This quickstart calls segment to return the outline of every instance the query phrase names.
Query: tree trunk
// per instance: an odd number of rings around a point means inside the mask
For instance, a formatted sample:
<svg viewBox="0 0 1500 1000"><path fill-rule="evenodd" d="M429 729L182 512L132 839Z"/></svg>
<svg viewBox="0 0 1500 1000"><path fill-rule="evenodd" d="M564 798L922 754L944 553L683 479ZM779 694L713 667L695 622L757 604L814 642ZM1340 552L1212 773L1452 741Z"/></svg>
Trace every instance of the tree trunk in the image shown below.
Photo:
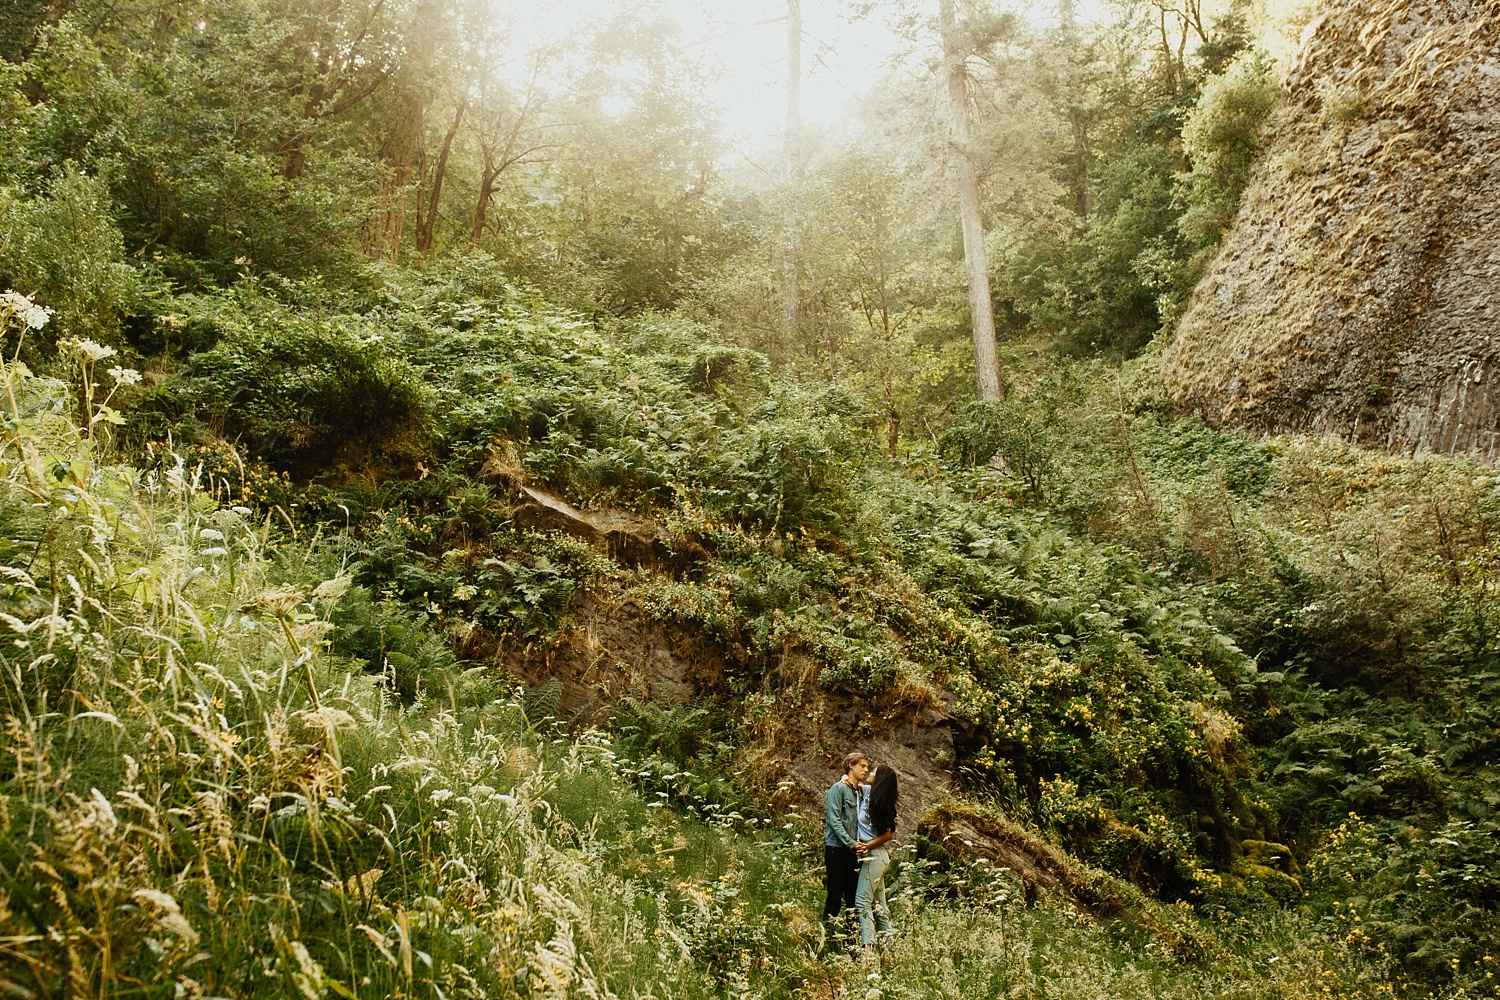
<svg viewBox="0 0 1500 1000"><path fill-rule="evenodd" d="M1001 399L997 346L979 196L978 175L967 149L970 133L967 75L963 54L959 51L952 0L940 0L940 20L946 68L950 123L955 158L966 266L968 278L978 399L983 402Z"/></svg>
<svg viewBox="0 0 1500 1000"><path fill-rule="evenodd" d="M306 132L299 132L289 143L287 161L283 171L284 177L289 180L297 180L304 171L306 163L306 145L310 137Z"/></svg>
<svg viewBox="0 0 1500 1000"><path fill-rule="evenodd" d="M1096 206L1093 194L1090 173L1092 156L1089 142L1087 117L1084 109L1075 107L1070 110L1070 116L1074 141L1074 155L1076 173L1075 206L1077 214L1081 217L1086 217L1092 214Z"/></svg>
<svg viewBox="0 0 1500 1000"><path fill-rule="evenodd" d="M795 345L800 324L800 290L797 273L797 221L795 200L798 193L801 170L801 138L802 126L800 110L801 54L802 21L800 0L787 0L787 73L785 122L783 232L781 289L783 304L783 335L786 349Z"/></svg>
<svg viewBox="0 0 1500 1000"><path fill-rule="evenodd" d="M379 192L380 207L368 230L365 251L371 256L385 256L394 263L398 260L404 231L407 196L422 126L423 103L419 96L409 93L399 110L394 127L382 145L381 158L390 171Z"/></svg>
<svg viewBox="0 0 1500 1000"><path fill-rule="evenodd" d="M305 169L307 158L307 145L311 140L326 98L325 77L328 71L328 58L325 51L332 43L325 37L321 40L320 53L316 70L318 77L309 89L308 98L305 104L299 129L286 143L284 149L287 159L282 173L287 180L298 180Z"/></svg>
<svg viewBox="0 0 1500 1000"><path fill-rule="evenodd" d="M477 249L480 245L486 226L487 209L493 194L496 179L499 175L499 171L493 170L487 165L482 174L480 188L473 219L473 224L470 239L470 247Z"/></svg>
<svg viewBox="0 0 1500 1000"><path fill-rule="evenodd" d="M408 31L408 53L400 74L401 90L394 102L393 126L381 145L380 155L391 172L379 191L382 205L368 231L366 253L387 256L393 263L398 260L404 231L408 192L430 92L429 75L434 69L435 31L442 17L442 10L438 0L417 0Z"/></svg>
<svg viewBox="0 0 1500 1000"><path fill-rule="evenodd" d="M305 76L297 82L293 92L300 95L305 91L306 96L297 130L285 140L279 152L287 157L282 174L289 180L299 179L306 166L308 146L316 129L328 95L333 55L336 46L331 21L331 12L324 10L308 11L317 27L300 39L296 47L296 62L300 67L312 53L316 52L310 79Z"/></svg>
<svg viewBox="0 0 1500 1000"><path fill-rule="evenodd" d="M419 202L416 230L416 248L419 254L425 255L432 245L442 186L452 146L467 106L467 100L461 100L457 106L454 118L446 134L432 173L431 186L425 211Z"/></svg>
<svg viewBox="0 0 1500 1000"><path fill-rule="evenodd" d="M1177 96L1178 88L1176 69L1176 65L1168 35L1166 21L1167 14L1165 9L1159 9L1159 31L1164 68L1166 88L1169 95L1173 97Z"/></svg>
<svg viewBox="0 0 1500 1000"><path fill-rule="evenodd" d="M16 9L5 17L10 23L0 29L0 59L19 64L26 62L44 37L47 28L60 22L72 7L72 0L33 0L29 2L10 0ZM27 73L21 80L21 89L33 103L39 103L45 98L40 82Z"/></svg>
<svg viewBox="0 0 1500 1000"><path fill-rule="evenodd" d="M900 430L903 417L894 404L894 397L888 385L886 391L887 403L887 449L889 457L896 458L899 452Z"/></svg>

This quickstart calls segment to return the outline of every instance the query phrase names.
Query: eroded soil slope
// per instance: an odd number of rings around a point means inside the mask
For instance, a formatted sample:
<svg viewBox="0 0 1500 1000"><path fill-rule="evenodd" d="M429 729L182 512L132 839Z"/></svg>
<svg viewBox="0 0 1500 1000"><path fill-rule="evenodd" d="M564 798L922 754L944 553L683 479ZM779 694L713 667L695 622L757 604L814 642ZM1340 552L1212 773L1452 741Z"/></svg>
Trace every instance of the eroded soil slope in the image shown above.
<svg viewBox="0 0 1500 1000"><path fill-rule="evenodd" d="M901 773L904 812L914 820L949 795L957 753L955 735L961 743L974 726L949 714L955 698L940 688L914 697L898 688L874 700L844 689L825 690L793 649L781 654L790 661L766 672L772 676L803 679L773 692L772 708L746 731L754 740L748 759L775 805L820 817L824 792L838 778L841 756L856 748ZM735 704L725 671L747 666L737 662L737 651L675 624L652 619L628 594L599 593L583 597L574 608L571 627L547 643L507 645L493 651L496 660L532 689L555 677L560 683L557 716L575 725L607 722L615 704L625 696L681 705L704 699ZM582 510L539 488L515 485L514 523L541 530L562 531L589 542L624 562L648 571L671 575L692 572L696 561L709 555L691 539L668 538L651 518L618 510Z"/></svg>

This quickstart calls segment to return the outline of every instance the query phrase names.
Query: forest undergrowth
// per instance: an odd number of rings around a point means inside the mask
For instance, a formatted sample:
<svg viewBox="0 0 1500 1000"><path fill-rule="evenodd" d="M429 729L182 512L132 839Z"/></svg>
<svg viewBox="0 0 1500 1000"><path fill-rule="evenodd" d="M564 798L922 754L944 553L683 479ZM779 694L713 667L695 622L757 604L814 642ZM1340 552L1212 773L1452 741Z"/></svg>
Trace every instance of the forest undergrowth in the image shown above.
<svg viewBox="0 0 1500 1000"><path fill-rule="evenodd" d="M893 906L903 937L877 966L822 956L812 830L652 789L684 784L661 757L630 759L606 733L566 731L531 696L483 667L431 669L410 700L339 648L338 608L357 590L356 544L333 530L302 532L282 508L216 502L202 468L169 453L148 469L111 458L99 426L116 426L101 381L130 387L136 375L91 341L64 342L75 382L36 376L14 361L4 367L11 426L3 459L6 538L5 745L0 940L5 988L14 996L834 996L1068 995L1110 997L1386 996L1379 965L1292 910L1199 935L1205 952L1186 962L1131 925L1099 923L1058 900L1027 908L1006 872L930 868L905 850ZM1197 922L1185 908L1174 917L1185 929Z"/></svg>
<svg viewBox="0 0 1500 1000"><path fill-rule="evenodd" d="M1484 675L1457 683L1483 649L1490 480L1454 461L1381 458L1310 441L1251 442L1159 418L1145 371L1071 362L897 463L849 444L865 415L836 392L772 376L754 353L699 344L666 319L636 325L629 351L517 292L454 295L472 275L409 284L407 295L300 330L296 311L252 288L181 304L218 325L216 348L174 373L139 375L93 341L62 341L54 378L6 365L12 412L7 463L6 907L8 982L32 995L185 992L191 995L782 995L859 990L861 995L1346 996L1422 995L1423 959L1452 956L1445 996L1483 995L1489 938ZM877 969L818 953L816 831L786 822L733 776L796 681L777 672L787 649L814 663L819 689L953 688L986 740L960 767L964 795L1056 839L1102 878L1135 882L1135 913L1101 921L1059 899L1032 906L1009 872L920 860L909 842L895 882L901 938ZM616 735L559 728L546 688L528 692L483 657L497 639L565 634L576 597L597 588L634 594L650 612L737 648L722 706L710 713L626 705ZM648 510L713 554L701 572L676 579L624 568L580 541L508 528L502 487L477 474L497 456L578 502ZM343 394L319 379L388 378L415 414L333 476L302 484L236 455L193 419L245 420L235 433L287 468L319 439L286 431L338 418ZM235 353L275 339L288 368L255 390L283 425L212 408L236 392L235 372L277 375ZM136 450L150 462L124 465L117 448L167 412L181 436ZM429 474L366 485L354 469L430 456ZM371 350L349 326L386 332L369 366L319 364L328 351ZM1370 650L1362 675L1342 676L1350 643ZM1006 460L969 466L957 441ZM490 359L490 367L451 365L442 352Z"/></svg>

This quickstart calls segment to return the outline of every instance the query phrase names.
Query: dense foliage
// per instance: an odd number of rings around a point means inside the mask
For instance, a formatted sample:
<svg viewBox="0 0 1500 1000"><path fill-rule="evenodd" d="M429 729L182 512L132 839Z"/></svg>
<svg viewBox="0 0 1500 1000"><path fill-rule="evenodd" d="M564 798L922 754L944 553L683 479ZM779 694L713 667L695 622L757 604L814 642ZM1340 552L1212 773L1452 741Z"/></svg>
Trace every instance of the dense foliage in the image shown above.
<svg viewBox="0 0 1500 1000"><path fill-rule="evenodd" d="M5 392L0 800L0 985L20 996L134 990L146 995L836 995L1284 996L1481 996L1493 991L1500 891L1495 546L1500 478L1461 459L1385 457L1313 439L1253 441L1169 412L1155 376L1157 346L1236 209L1278 88L1246 9L1121 4L1117 22L1087 27L961 4L1007 388L1001 403L970 403L966 305L925 21L893 17L911 48L847 136L827 136L776 186L726 177L704 79L664 16L628 13L505 76L503 27L480 2L83 0L12 5L0 26L0 277ZM1059 899L1029 909L1014 874L906 854L896 896L906 934L875 973L819 949L811 832L784 820L778 734L834 695L873 715L915 705L957 718L956 797L1057 847L1115 906L1107 923ZM517 651L561 651L598 601L712 650L716 672L686 704L624 696L588 732L560 726L560 683L519 684ZM651 528L647 556L526 523L523 486Z"/></svg>
<svg viewBox="0 0 1500 1000"><path fill-rule="evenodd" d="M67 382L30 375L14 361L4 371L11 426L0 511L7 528L3 710L7 719L0 799L4 984L17 995L65 992L261 996L616 996L646 990L678 996L795 996L849 982L882 996L943 997L962 989L1036 990L1067 981L1074 995L1103 997L1278 996L1287 988L1343 996L1389 996L1380 970L1350 941L1292 913L1255 915L1208 939L1185 911L1165 907L1143 926L1088 923L1068 904L1018 908L1022 888L1003 872L925 866L906 847L893 906L906 934L876 971L823 948L812 854L821 831L732 808L739 794L719 775L686 769L678 760L712 761L705 711L626 701L616 744L598 730L569 734L555 722L556 686L527 691L497 674L455 664L441 631L467 599L457 591L419 616L408 602L371 599L372 565L349 561L366 543L335 533L307 538L272 528L280 509L221 506L204 493L202 473L171 453L152 471L102 461L92 428L109 403L95 399L71 419ZM86 386L112 355L87 340L67 347ZM522 539L536 573L553 538ZM110 380L129 388L136 372L115 365ZM19 316L45 324L45 312L25 306ZM1214 959L1181 965L1171 951Z"/></svg>

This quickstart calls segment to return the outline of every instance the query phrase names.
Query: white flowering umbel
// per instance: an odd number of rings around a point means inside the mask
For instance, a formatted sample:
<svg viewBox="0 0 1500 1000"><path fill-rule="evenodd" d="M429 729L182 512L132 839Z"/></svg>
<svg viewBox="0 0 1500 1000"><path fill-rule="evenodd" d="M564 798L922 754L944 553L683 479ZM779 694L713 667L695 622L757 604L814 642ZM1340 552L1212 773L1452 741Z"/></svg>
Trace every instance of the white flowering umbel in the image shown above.
<svg viewBox="0 0 1500 1000"><path fill-rule="evenodd" d="M29 297L13 290L8 290L0 294L0 325L9 320L16 320L26 329L39 330L46 326L54 312L52 308L37 304Z"/></svg>
<svg viewBox="0 0 1500 1000"><path fill-rule="evenodd" d="M126 419L109 405L115 394L123 386L135 385L141 381L141 374L136 370L116 365L107 370L114 383L96 409L94 399L98 385L95 372L95 365L119 354L116 349L85 338L68 338L58 342L59 351L65 356L71 356L77 361L82 379L88 438L92 443L98 424L124 425Z"/></svg>
<svg viewBox="0 0 1500 1000"><path fill-rule="evenodd" d="M141 376L138 371L120 366L114 366L107 371L117 385L135 385L141 381Z"/></svg>
<svg viewBox="0 0 1500 1000"><path fill-rule="evenodd" d="M0 373L10 405L12 423L18 425L20 420L20 409L17 393L18 382L31 374L20 360L21 349L27 332L42 329L50 320L53 313L51 308L37 304L29 297L13 290L8 290L0 294L0 335L4 334L13 322L20 327L14 358L8 365L0 354ZM25 453L26 445L17 443L17 447Z"/></svg>
<svg viewBox="0 0 1500 1000"><path fill-rule="evenodd" d="M88 363L96 363L114 356L118 353L114 348L99 344L87 338L68 338L58 342L59 351L65 354L71 354Z"/></svg>

